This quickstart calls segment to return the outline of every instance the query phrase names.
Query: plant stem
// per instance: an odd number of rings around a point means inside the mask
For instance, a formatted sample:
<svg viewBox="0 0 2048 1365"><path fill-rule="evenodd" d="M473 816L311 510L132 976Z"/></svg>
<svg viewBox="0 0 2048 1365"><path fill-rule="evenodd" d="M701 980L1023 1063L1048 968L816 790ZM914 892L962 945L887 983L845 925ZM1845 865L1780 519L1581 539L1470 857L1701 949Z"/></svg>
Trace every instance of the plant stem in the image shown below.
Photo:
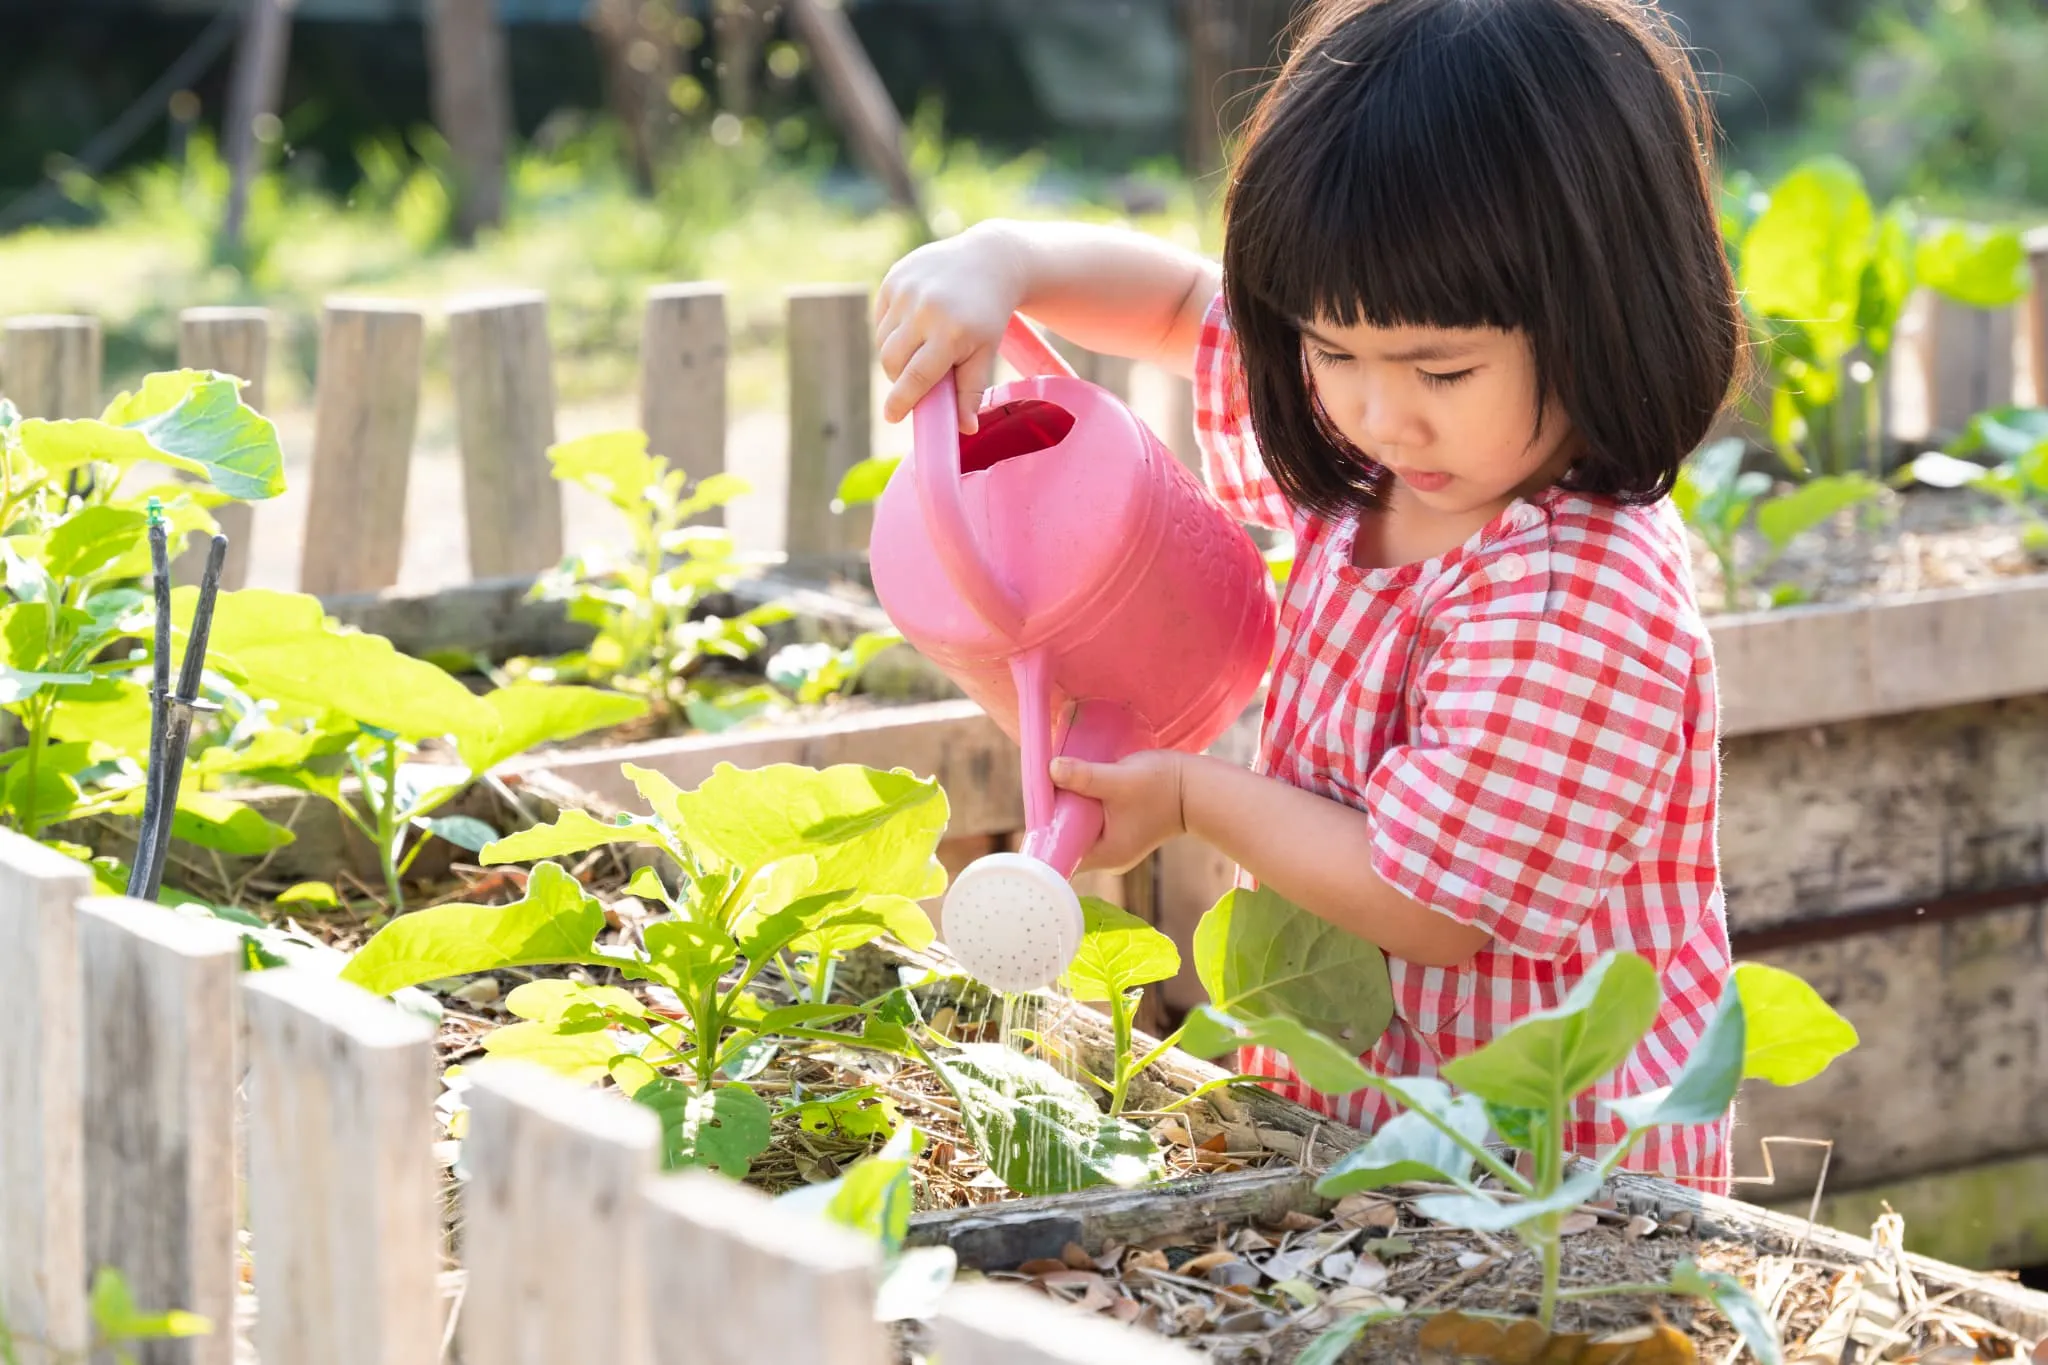
<svg viewBox="0 0 2048 1365"><path fill-rule="evenodd" d="M821 1005L828 1003L833 984L836 962L835 955L827 951L819 951L813 962L812 1002Z"/></svg>
<svg viewBox="0 0 2048 1365"><path fill-rule="evenodd" d="M1539 1321L1546 1331L1552 1329L1558 1299L1561 1264L1560 1229L1563 1213L1552 1212L1536 1219L1527 1240L1534 1242L1542 1268L1542 1291L1539 1309ZM1543 1126L1537 1154L1537 1188L1539 1197L1549 1197L1562 1182L1564 1162L1563 1129L1570 1113L1568 1102L1563 1095L1555 1095Z"/></svg>
<svg viewBox="0 0 2048 1365"><path fill-rule="evenodd" d="M402 913L405 907L397 858L397 846L403 834L396 826L398 751L396 741L384 740L380 764L382 783L376 807L377 823L377 839L381 864L394 914Z"/></svg>
<svg viewBox="0 0 2048 1365"><path fill-rule="evenodd" d="M40 699L32 706L27 739L27 752L23 760L26 765L27 781L22 798L23 804L17 813L21 833L33 838L39 833L37 802L38 792L38 765L41 752L48 739L48 731L53 709Z"/></svg>
<svg viewBox="0 0 2048 1365"><path fill-rule="evenodd" d="M1113 990L1111 999L1114 1044L1114 1083L1112 1087L1109 1113L1112 1118L1120 1116L1125 1106L1129 1085L1134 1073L1131 1063L1132 1039L1132 1005L1129 995L1119 990Z"/></svg>
<svg viewBox="0 0 2048 1365"><path fill-rule="evenodd" d="M1576 1287L1557 1291L1556 1297L1560 1300L1572 1300L1605 1297L1617 1295L1670 1295L1679 1292L1668 1284L1644 1283L1626 1283L1609 1285Z"/></svg>

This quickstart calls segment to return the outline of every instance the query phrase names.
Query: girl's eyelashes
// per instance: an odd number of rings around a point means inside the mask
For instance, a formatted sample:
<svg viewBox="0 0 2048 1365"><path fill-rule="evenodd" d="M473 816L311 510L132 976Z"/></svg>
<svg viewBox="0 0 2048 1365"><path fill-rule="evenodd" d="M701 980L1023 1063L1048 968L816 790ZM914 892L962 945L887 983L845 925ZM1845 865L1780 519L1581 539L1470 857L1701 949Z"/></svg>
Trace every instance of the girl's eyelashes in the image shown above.
<svg viewBox="0 0 2048 1365"><path fill-rule="evenodd" d="M1470 377L1478 367L1474 366L1452 372L1435 372L1419 369L1415 372L1424 384L1435 388L1447 388L1457 384ZM1315 366L1327 368L1350 363L1356 358L1348 353L1333 351L1319 345L1310 345L1309 350L1311 362Z"/></svg>
<svg viewBox="0 0 2048 1365"><path fill-rule="evenodd" d="M1437 388L1447 388L1462 382L1475 372L1473 367L1458 371L1442 373L1418 370L1418 374L1425 384Z"/></svg>
<svg viewBox="0 0 2048 1365"><path fill-rule="evenodd" d="M1349 362L1353 357L1348 354L1330 351L1319 346L1310 346L1312 363L1322 366L1329 367Z"/></svg>

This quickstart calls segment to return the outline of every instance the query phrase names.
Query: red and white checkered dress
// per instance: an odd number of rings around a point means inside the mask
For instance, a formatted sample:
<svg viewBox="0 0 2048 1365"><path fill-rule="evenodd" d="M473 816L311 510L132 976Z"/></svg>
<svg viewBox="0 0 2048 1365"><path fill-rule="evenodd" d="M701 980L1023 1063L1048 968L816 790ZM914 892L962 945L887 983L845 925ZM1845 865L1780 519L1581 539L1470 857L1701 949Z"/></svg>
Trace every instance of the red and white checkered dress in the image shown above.
<svg viewBox="0 0 2048 1365"><path fill-rule="evenodd" d="M1243 521L1293 532L1297 558L1283 597L1256 769L1370 814L1373 869L1416 902L1488 931L1493 941L1460 969L1420 966L1389 956L1396 1017L1362 1062L1380 1075L1423 1076L1482 1045L1529 1013L1556 1006L1604 951L1632 949L1658 969L1664 1004L1639 1050L1594 1090L1612 1099L1670 1084L1709 1020L1731 968L1716 848L1717 706L1710 640L1695 601L1684 529L1670 501L1634 508L1556 488L1509 507L1464 545L1430 561L1364 571L1351 563L1357 518L1330 521L1292 507L1265 470L1252 432L1239 357L1219 296L1204 322L1196 360L1196 426L1207 478L1223 505ZM1730 1172L1727 1119L1718 1124L1648 1133L1625 1164L1725 1193ZM1240 1069L1273 1077L1275 1091L1367 1131L1398 1111L1373 1091L1335 1098L1307 1090L1281 1054L1247 1048ZM1624 1126L1589 1098L1581 1102L1566 1145L1588 1156L1620 1140Z"/></svg>

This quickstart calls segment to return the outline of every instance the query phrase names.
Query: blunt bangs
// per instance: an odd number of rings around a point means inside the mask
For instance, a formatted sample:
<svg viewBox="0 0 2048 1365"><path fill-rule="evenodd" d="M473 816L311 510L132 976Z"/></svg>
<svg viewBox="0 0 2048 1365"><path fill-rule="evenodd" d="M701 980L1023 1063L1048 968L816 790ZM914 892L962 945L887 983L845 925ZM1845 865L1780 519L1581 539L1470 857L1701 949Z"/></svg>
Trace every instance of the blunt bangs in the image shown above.
<svg viewBox="0 0 2048 1365"><path fill-rule="evenodd" d="M1668 492L1679 463L1705 434L1734 380L1743 327L1720 237L1711 185L1706 106L1683 55L1650 9L1634 0L1325 0L1307 15L1292 54L1255 113L1227 195L1224 300L1244 358L1253 425L1269 468L1291 500L1327 516L1380 505L1385 474L1343 439L1315 404L1300 341L1303 323L1501 329L1529 336L1539 388L1568 417L1583 448L1565 482L1622 501L1653 501Z"/></svg>

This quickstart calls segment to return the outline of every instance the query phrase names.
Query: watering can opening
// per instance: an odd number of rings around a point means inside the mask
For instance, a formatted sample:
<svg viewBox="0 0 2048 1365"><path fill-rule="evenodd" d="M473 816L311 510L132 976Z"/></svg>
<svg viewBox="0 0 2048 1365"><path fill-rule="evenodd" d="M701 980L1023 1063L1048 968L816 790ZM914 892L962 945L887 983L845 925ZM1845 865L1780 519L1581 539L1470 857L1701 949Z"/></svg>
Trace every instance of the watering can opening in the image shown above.
<svg viewBox="0 0 2048 1365"><path fill-rule="evenodd" d="M1030 398L1007 402L981 414L977 432L960 440L960 466L962 474L985 470L1006 460L1050 449L1064 441L1075 424L1075 416L1065 408L1044 399Z"/></svg>

